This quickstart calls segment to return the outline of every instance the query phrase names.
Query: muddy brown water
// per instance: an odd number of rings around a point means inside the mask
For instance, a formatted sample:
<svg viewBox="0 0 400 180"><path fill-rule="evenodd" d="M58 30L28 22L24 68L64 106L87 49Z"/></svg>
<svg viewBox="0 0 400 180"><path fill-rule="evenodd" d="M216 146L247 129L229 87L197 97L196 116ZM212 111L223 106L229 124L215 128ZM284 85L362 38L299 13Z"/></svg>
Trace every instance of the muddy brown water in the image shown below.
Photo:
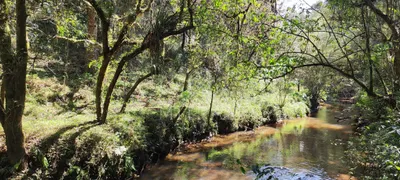
<svg viewBox="0 0 400 180"><path fill-rule="evenodd" d="M257 164L261 166L267 164L274 167L284 167L286 171L298 174L310 174L319 179L351 179L348 174L349 170L344 161L344 153L346 149L345 145L352 133L351 128L348 124L339 124L334 118L336 111L330 110L322 108L315 119L310 117L290 120L285 120L282 124L275 127L261 127L253 131L242 132L238 132L227 135L219 135L201 143L187 145L184 149L177 153L168 155L166 159L156 165L150 167L145 171L140 179L150 180L165 179L183 179L226 180L255 179L256 175L251 171L250 167ZM240 167L245 167L246 174L243 174ZM277 179L287 179L287 177ZM238 164L238 159L241 164ZM299 179L295 177L292 179Z"/></svg>

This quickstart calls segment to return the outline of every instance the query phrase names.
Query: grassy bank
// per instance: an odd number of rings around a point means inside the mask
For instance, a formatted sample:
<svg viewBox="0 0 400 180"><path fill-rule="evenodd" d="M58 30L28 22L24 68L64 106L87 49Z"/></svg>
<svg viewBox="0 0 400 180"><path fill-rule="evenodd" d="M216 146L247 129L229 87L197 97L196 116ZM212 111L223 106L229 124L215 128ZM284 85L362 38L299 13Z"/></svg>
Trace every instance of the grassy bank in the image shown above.
<svg viewBox="0 0 400 180"><path fill-rule="evenodd" d="M233 91L222 88L217 92L213 102L211 121L208 121L208 113L211 95L207 82L201 81L201 77L194 77L195 84L191 84L189 92L180 92L184 79L183 75L175 75L168 80L163 77L156 77L141 84L128 105L125 113L119 114L125 89L133 84L133 80L126 80L119 84L110 108L111 113L106 124L99 125L95 122L94 103L94 97L92 92L93 78L89 76L69 81L64 77L54 77L38 72L28 75L28 92L23 124L28 155L28 169L17 173L13 172L16 167L8 167L5 153L5 141L3 131L0 126L0 149L2 153L0 161L1 166L0 177L14 176L13 178L78 178L88 179L98 178L102 179L127 178L140 173L144 170L147 164L155 163L164 157L182 143L198 141L218 132L225 133L241 130L248 130L265 124L269 116L263 115L263 110L270 106L277 119L290 117L305 116L308 108L299 92L291 91L284 94L278 90L272 89L271 93L260 92L256 89L262 89L262 84L257 82L251 82L241 91ZM185 112L176 120L177 115L182 106L186 107Z"/></svg>

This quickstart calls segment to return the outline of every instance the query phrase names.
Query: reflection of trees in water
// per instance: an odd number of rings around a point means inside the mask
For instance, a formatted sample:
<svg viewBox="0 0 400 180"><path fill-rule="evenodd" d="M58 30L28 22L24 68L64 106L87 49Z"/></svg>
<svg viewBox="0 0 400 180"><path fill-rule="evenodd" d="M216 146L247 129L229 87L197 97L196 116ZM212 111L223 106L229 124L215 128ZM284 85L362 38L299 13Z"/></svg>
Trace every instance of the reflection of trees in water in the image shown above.
<svg viewBox="0 0 400 180"><path fill-rule="evenodd" d="M303 154L303 156L307 158L309 162L314 163L312 164L317 165L327 171L331 171L335 170L339 171L343 169L340 161L344 154L344 150L345 150L343 145L334 145L335 140L343 138L342 132L338 131L319 130L310 128L305 130L304 132L299 138L300 141L304 142L304 151L299 153Z"/></svg>
<svg viewBox="0 0 400 180"><path fill-rule="evenodd" d="M346 139L344 133L340 131L329 130L323 129L307 128L302 124L288 127L269 137L259 138L253 142L245 143L237 143L230 147L220 151L214 152L224 156L223 165L226 168L235 168L235 159L241 159L242 163L249 166L257 164L270 164L276 166L284 166L292 168L305 169L311 170L314 169L323 169L330 174L334 174L345 170L340 160L344 154L344 145L334 145L334 141L337 139ZM222 159L215 158L214 160L218 161Z"/></svg>

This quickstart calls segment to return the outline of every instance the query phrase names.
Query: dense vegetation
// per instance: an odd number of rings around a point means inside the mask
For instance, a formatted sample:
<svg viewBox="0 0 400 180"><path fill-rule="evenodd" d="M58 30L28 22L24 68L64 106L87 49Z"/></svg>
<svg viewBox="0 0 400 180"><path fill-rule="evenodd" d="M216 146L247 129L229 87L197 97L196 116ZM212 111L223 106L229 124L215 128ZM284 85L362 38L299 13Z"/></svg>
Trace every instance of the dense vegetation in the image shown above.
<svg viewBox="0 0 400 180"><path fill-rule="evenodd" d="M134 0L130 1L70 0L0 0L0 58L1 62L0 119L0 177L51 179L127 179L141 174L148 164L155 163L188 142L197 142L212 135L251 130L257 127L275 123L279 120L314 115L321 101L332 103L351 102L354 125L357 133L349 144L347 155L355 175L367 179L396 179L400 176L399 145L400 128L398 103L400 95L400 2L392 0L331 0L299 7L279 8L280 1L246 0Z"/></svg>

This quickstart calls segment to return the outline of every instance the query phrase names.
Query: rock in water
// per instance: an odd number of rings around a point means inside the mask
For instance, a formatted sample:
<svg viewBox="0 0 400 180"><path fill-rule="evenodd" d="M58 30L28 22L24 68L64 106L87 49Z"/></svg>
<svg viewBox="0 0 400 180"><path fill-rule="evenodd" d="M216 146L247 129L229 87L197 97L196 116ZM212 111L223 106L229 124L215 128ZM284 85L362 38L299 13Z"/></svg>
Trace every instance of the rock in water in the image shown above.
<svg viewBox="0 0 400 180"><path fill-rule="evenodd" d="M320 175L304 172L299 172L297 173L292 170L288 168L283 167L265 166L264 166L255 171L256 175L256 179L259 180L283 179L288 180L327 180L332 179L326 176Z"/></svg>

